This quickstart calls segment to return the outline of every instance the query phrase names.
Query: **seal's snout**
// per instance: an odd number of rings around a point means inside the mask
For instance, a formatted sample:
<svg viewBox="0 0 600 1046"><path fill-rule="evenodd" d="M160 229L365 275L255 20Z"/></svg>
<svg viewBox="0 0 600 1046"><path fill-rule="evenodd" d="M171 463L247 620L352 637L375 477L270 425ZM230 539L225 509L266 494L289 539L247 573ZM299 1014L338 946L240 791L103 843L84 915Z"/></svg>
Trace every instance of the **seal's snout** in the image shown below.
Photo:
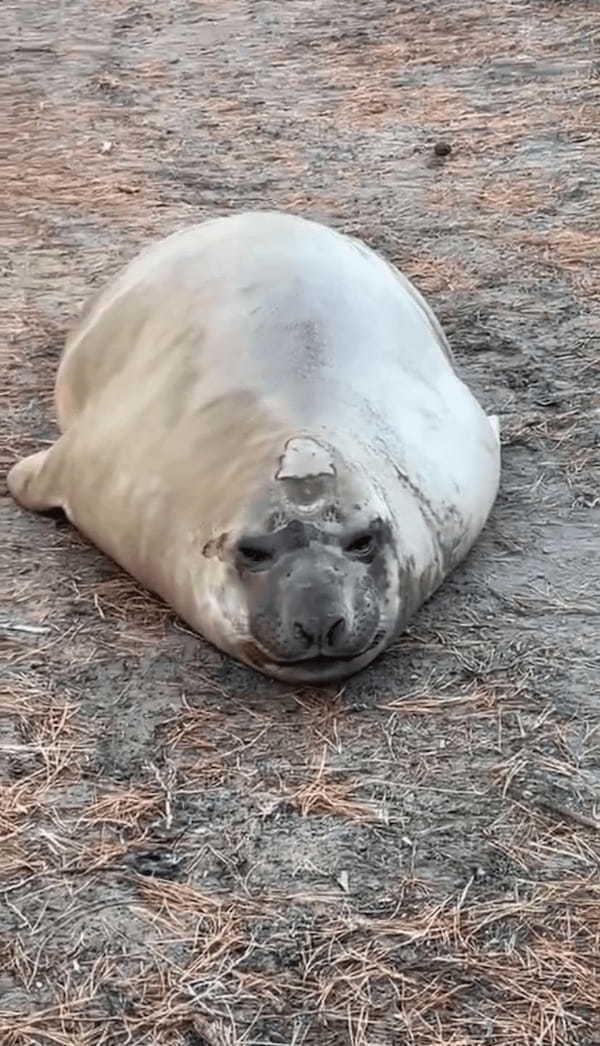
<svg viewBox="0 0 600 1046"><path fill-rule="evenodd" d="M287 553L269 568L255 574L248 586L251 632L254 639L274 663L289 667L296 666L303 671L330 672L335 664L345 664L363 655L375 642L381 619L380 601L368 570L363 564L345 563L342 555L319 547Z"/></svg>
<svg viewBox="0 0 600 1046"><path fill-rule="evenodd" d="M322 680L340 678L356 670L359 663L368 663L376 654L386 635L389 584L388 551L389 540L385 526L378 520L360 530L323 526L294 519L277 530L244 536L238 542L234 559L246 597L249 637L265 669L266 660L272 673L291 680Z"/></svg>
<svg viewBox="0 0 600 1046"><path fill-rule="evenodd" d="M281 564L280 569L272 571L265 588L264 596L252 617L251 626L254 637L275 661L284 664L318 662L348 661L359 656L369 648L377 632L380 620L379 602L363 570L353 567L342 572L317 561L323 557L305 555L297 554Z"/></svg>
<svg viewBox="0 0 600 1046"><path fill-rule="evenodd" d="M338 653L344 649L344 641L348 628L346 619L337 609L330 613L319 614L309 617L304 616L299 620L293 620L292 628L305 647L306 656L319 655L335 657Z"/></svg>
<svg viewBox="0 0 600 1046"><path fill-rule="evenodd" d="M287 556L282 564L279 588L280 592L280 618L279 631L286 645L302 658L321 656L326 657L347 656L349 647L355 646L352 634L353 606L353 587L347 574L341 570L341 564L329 553L314 549L308 552Z"/></svg>

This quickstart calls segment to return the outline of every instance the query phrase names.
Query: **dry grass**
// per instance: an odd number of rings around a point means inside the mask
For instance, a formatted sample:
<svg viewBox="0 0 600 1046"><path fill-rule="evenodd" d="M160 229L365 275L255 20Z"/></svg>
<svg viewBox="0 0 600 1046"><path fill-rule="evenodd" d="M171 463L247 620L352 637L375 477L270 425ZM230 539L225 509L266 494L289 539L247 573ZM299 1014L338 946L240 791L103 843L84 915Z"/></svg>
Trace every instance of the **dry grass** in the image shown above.
<svg viewBox="0 0 600 1046"><path fill-rule="evenodd" d="M139 649L141 643L156 647L165 637L166 630L173 617L173 612L161 601L151 595L128 576L119 574L104 581L76 583L75 587L76 601L86 608L93 609L100 620L119 628L119 645L121 650L125 650L129 647L134 650Z"/></svg>
<svg viewBox="0 0 600 1046"><path fill-rule="evenodd" d="M353 898L354 871L341 875L333 892L293 893L289 901L302 909L305 929L298 939L278 891L256 893L244 877L235 892L204 890L193 881L171 881L130 870L130 858L151 843L152 823L170 824L189 783L166 773L179 746L196 744L192 709L164 724L163 743L173 754L130 787L97 783L88 802L59 813L57 788L72 785L82 770L75 762L87 749L74 705L36 692L17 679L0 710L14 720L28 745L2 748L5 755L35 755L41 765L3 793L1 874L11 890L4 895L10 910L21 914L27 926L4 940L4 966L34 996L46 982L44 1006L0 1010L0 1035L7 1046L46 1042L76 1046L154 1042L187 1045L192 1029L209 1043L241 1044L254 1041L253 1026L280 1020L300 1037L308 1015L324 1042L382 1043L399 1038L415 1046L456 1043L474 1046L487 1036L499 1044L569 1046L600 1017L600 890L594 874L600 855L600 823L557 820L534 797L536 773L584 784L584 763L598 751L598 730L590 725L583 737L573 724L557 722L552 707L531 711L526 687L481 689L454 694L418 691L382 705L384 733L405 745L406 770L382 750L376 752L377 774L399 787L384 818L378 806L359 797L377 779L368 773L349 779L344 768L327 768L332 737L340 758L349 758L344 709L322 707L322 723L317 725L317 704L302 702L309 737L329 737L317 767L305 766L303 784L286 790L285 800L304 818L316 816L361 825L394 823L406 788L440 784L432 752L424 776L410 769L409 721L436 722L436 737L462 738L462 749L474 742L472 727L497 740L498 752L492 772L483 767L471 784L489 794L489 843L518 869L504 895L488 885L487 857L470 872L460 890L445 895L432 883L412 877L405 866L389 915L363 914ZM112 923L90 955L85 928L95 909L85 898L102 869L116 872L117 902L142 928L143 952ZM82 878L60 918L77 931L69 955L50 959L35 943L43 938L50 909L39 904L75 872ZM510 722L519 721L520 748L506 756ZM427 842L427 831L405 840L413 858ZM571 871L557 879L546 876L559 860ZM283 947L289 959L275 968L270 964ZM55 806L51 830L41 821ZM50 960L53 964L52 988L44 976ZM288 781L301 772L288 765ZM333 896L347 900L332 907Z"/></svg>
<svg viewBox="0 0 600 1046"><path fill-rule="evenodd" d="M322 1041L336 1041L340 1033L354 1043L386 1041L399 1036L412 1045L459 1042L473 1046L487 1036L499 1044L539 1042L571 1046L596 1010L600 983L596 967L600 934L600 898L596 882L583 879L533 886L523 880L510 900L489 902L471 900L472 878L458 895L420 905L420 911L383 920L351 916L320 920L297 972L271 977L252 972L247 964L260 955L261 945L252 935L253 909L233 901L221 903L181 886L163 883L143 890L141 912L153 928L142 972L118 979L114 956L104 955L85 971L76 988L66 980L60 1002L26 1016L0 1014L0 1031L10 1046L45 1036L50 1042L92 1044L156 1041L184 1044L189 1028L211 1028L231 1044L249 1041L236 1024L235 1013L260 1000L255 1021L265 1013L282 1014L290 1027L300 1026L308 1010L321 1027ZM109 988L118 993L128 1012L108 1023L93 1016L94 1002ZM475 1011L464 1005L478 984L481 999ZM273 936L276 940L282 922L273 909ZM174 947L187 960L173 959Z"/></svg>
<svg viewBox="0 0 600 1046"><path fill-rule="evenodd" d="M385 820L385 812L375 804L362 801L355 798L354 793L360 786L359 781L339 781L337 772L326 770L327 747L324 746L321 761L313 777L302 784L299 788L288 793L288 800L291 805L299 810L304 817L314 813L321 814L328 814L354 821L364 822Z"/></svg>
<svg viewBox="0 0 600 1046"><path fill-rule="evenodd" d="M532 255L555 269L568 272L574 287L585 300L596 297L600 289L600 280L598 276L600 265L600 235L589 229L559 228L546 232L521 234L518 241L529 249Z"/></svg>

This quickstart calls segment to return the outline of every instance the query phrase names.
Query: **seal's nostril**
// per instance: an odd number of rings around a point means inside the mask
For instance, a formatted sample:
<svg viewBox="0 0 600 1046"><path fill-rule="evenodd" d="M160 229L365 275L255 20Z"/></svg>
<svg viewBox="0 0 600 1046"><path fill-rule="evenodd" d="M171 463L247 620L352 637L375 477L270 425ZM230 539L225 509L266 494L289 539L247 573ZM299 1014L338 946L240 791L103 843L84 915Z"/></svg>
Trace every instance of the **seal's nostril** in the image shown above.
<svg viewBox="0 0 600 1046"><path fill-rule="evenodd" d="M304 654L314 651L323 653L327 656L333 656L341 646L346 635L347 627L346 621L342 616L336 619L328 615L323 619L309 617L303 621L297 620L293 622L293 630L297 641L302 644Z"/></svg>
<svg viewBox="0 0 600 1046"><path fill-rule="evenodd" d="M342 639L346 631L346 622L344 618L340 617L334 623L327 631L325 635L325 645L330 648L334 649Z"/></svg>
<svg viewBox="0 0 600 1046"><path fill-rule="evenodd" d="M294 631L298 638L301 639L307 650L314 644L314 635L310 632L299 622L294 622Z"/></svg>

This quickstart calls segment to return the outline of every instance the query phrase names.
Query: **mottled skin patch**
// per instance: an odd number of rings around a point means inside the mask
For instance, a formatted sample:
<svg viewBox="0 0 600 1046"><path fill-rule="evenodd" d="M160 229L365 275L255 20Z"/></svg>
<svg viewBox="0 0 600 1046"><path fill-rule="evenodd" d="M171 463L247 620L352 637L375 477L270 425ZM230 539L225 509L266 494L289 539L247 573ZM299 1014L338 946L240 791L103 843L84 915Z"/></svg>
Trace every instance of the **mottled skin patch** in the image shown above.
<svg viewBox="0 0 600 1046"><path fill-rule="evenodd" d="M226 547L229 536L226 532L219 534L218 537L211 539L203 546L202 553L206 558L218 557L222 557L223 554Z"/></svg>
<svg viewBox="0 0 600 1046"><path fill-rule="evenodd" d="M448 505L443 512L438 511L419 486L411 480L403 470L395 466L396 473L400 482L413 494L421 509L424 523L429 529L441 554L442 569L444 573L448 572L455 563L460 546L460 537L449 537L454 533L460 534L462 521L460 515L454 506Z"/></svg>
<svg viewBox="0 0 600 1046"><path fill-rule="evenodd" d="M306 437L297 437L287 441L284 452L280 459L279 467L275 479L284 480L294 479L298 480L326 476L335 477L336 471L331 453L315 439Z"/></svg>

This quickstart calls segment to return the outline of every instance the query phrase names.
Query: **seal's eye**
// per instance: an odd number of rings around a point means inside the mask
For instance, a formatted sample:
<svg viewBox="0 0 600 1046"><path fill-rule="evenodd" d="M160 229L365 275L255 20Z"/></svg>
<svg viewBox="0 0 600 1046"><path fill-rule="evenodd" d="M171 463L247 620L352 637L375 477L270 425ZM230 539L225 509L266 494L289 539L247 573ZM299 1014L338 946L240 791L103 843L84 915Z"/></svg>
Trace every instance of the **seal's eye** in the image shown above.
<svg viewBox="0 0 600 1046"><path fill-rule="evenodd" d="M374 536L369 532L363 532L352 539L345 547L346 553L356 558L367 559L372 556L375 551L376 545Z"/></svg>
<svg viewBox="0 0 600 1046"><path fill-rule="evenodd" d="M238 546L238 557L242 565L249 567L264 567L273 560L273 552L264 546L246 541L242 543Z"/></svg>

